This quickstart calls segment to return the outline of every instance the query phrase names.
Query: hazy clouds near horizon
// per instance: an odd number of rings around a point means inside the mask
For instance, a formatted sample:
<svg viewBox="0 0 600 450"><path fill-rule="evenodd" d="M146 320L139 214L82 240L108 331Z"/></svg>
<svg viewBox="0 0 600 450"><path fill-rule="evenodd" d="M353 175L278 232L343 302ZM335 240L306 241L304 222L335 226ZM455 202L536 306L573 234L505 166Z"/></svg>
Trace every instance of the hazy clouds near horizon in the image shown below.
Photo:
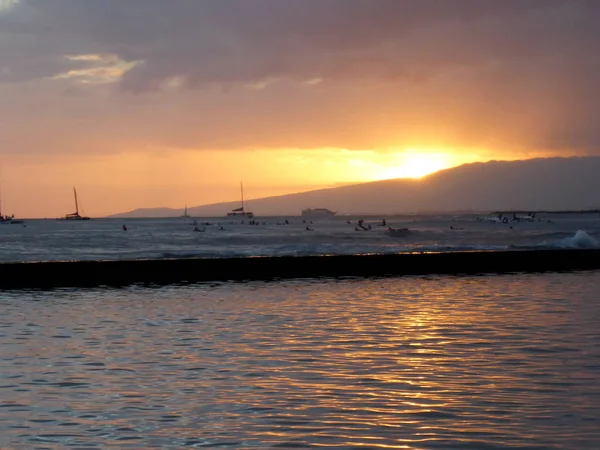
<svg viewBox="0 0 600 450"><path fill-rule="evenodd" d="M119 152L151 145L201 149L288 148L345 148L349 149L421 147L486 148L524 156L542 150L559 154L600 154L600 27L600 2L585 0L285 0L126 0L2 0L0 8L0 152L43 153Z"/></svg>

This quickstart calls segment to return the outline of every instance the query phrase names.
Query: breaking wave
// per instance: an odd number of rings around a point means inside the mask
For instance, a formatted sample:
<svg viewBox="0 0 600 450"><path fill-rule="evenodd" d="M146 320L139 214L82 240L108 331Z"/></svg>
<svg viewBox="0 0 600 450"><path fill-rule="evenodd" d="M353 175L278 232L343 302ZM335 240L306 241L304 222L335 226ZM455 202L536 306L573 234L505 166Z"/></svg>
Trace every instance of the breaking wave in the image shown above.
<svg viewBox="0 0 600 450"><path fill-rule="evenodd" d="M553 247L562 248L587 249L600 248L600 242L596 239L588 234L587 232L582 230L578 230L575 235L570 237L566 237L560 240L556 241L552 244Z"/></svg>

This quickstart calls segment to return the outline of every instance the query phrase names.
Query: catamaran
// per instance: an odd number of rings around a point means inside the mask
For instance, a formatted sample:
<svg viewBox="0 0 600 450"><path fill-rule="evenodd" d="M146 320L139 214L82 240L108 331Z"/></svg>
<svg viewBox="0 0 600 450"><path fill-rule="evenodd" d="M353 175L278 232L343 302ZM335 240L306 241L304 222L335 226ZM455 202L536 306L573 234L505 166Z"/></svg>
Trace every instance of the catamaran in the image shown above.
<svg viewBox="0 0 600 450"><path fill-rule="evenodd" d="M0 201L0 223L4 223L8 224L12 223L14 216L15 215L8 216L10 215L3 215L1 211L1 199Z"/></svg>
<svg viewBox="0 0 600 450"><path fill-rule="evenodd" d="M243 188L242 182L240 182L241 192L241 207L239 208L233 209L231 212L227 213L227 216L241 216L251 218L255 217L253 216L255 215L251 212L245 211L244 205L244 201Z"/></svg>
<svg viewBox="0 0 600 450"><path fill-rule="evenodd" d="M78 202L77 193L75 187L73 187L74 195L76 210L74 213L68 214L62 219L65 220L90 220L90 217L81 216L79 213L78 206Z"/></svg>
<svg viewBox="0 0 600 450"><path fill-rule="evenodd" d="M9 216L10 215L4 215L2 214L1 201L1 192L0 194L0 223L5 224L11 224L16 221L14 221L14 214Z"/></svg>

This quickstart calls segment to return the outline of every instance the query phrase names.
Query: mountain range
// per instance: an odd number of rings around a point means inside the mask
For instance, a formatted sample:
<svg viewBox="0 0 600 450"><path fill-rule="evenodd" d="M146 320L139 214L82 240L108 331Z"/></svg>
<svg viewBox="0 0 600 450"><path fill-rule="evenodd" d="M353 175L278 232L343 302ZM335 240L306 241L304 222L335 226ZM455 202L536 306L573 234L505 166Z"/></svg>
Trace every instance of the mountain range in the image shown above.
<svg viewBox="0 0 600 450"><path fill-rule="evenodd" d="M523 211L600 209L600 157L574 157L570 158L543 158L514 161L495 161L468 164L440 171L420 179L393 179L256 199L246 201L246 210L254 212L258 216L281 215L299 215L304 208L327 208L341 214L393 214L431 212L518 210ZM194 217L219 217L240 206L239 200L205 205L188 208L188 214ZM142 208L109 217L170 217L183 215L183 210L167 208Z"/></svg>

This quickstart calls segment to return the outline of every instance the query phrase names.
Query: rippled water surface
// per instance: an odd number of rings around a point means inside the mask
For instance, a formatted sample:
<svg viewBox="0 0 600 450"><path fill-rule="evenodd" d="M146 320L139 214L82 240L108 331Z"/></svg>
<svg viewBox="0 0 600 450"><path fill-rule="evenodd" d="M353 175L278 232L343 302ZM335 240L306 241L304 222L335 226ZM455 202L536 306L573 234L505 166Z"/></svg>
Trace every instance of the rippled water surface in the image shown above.
<svg viewBox="0 0 600 450"><path fill-rule="evenodd" d="M522 449L600 449L600 272L566 274L409 278L333 281L329 280L183 286L116 290L70 290L46 292L2 292L0 298L0 449L128 448L297 448Z"/></svg>

